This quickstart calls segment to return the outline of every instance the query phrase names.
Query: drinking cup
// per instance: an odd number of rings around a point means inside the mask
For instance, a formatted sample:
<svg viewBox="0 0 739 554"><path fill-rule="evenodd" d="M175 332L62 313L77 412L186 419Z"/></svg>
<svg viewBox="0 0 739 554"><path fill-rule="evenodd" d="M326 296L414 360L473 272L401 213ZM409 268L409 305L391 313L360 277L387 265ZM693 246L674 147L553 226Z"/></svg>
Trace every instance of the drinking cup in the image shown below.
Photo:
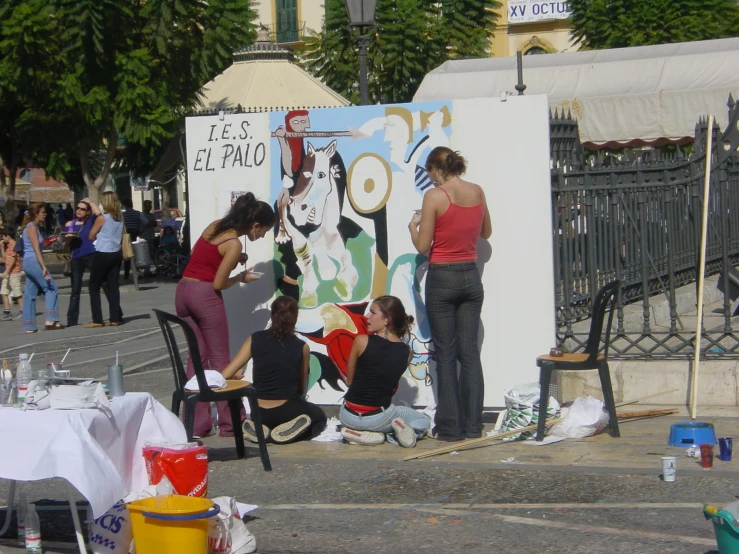
<svg viewBox="0 0 739 554"><path fill-rule="evenodd" d="M700 447L701 457L701 461L700 463L703 468L713 468L713 462L714 452L712 444L701 444Z"/></svg>
<svg viewBox="0 0 739 554"><path fill-rule="evenodd" d="M676 479L676 457L672 456L662 457L662 477L664 482L674 482Z"/></svg>
<svg viewBox="0 0 739 554"><path fill-rule="evenodd" d="M723 461L730 461L732 457L733 438L729 437L722 437L718 439L720 452L719 453L719 458Z"/></svg>

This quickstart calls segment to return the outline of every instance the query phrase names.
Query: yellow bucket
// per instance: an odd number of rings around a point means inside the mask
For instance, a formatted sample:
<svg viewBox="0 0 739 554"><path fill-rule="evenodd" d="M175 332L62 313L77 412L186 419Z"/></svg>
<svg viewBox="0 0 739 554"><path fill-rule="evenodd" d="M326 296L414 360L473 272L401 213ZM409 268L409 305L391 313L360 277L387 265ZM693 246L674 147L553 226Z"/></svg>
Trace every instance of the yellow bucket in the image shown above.
<svg viewBox="0 0 739 554"><path fill-rule="evenodd" d="M209 518L218 514L221 509L209 499L176 495L166 495L138 500L128 504L134 539L137 554L207 554Z"/></svg>

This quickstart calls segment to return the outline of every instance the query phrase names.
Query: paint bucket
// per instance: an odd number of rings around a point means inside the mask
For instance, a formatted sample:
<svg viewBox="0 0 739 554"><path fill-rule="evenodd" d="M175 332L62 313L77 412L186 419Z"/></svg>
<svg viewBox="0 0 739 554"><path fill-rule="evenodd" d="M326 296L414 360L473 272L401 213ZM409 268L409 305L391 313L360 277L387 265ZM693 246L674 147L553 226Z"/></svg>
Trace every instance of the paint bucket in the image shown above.
<svg viewBox="0 0 739 554"><path fill-rule="evenodd" d="M704 507L704 515L707 519L711 519L713 524L718 548L720 554L739 554L739 522L727 510L719 510L712 506L708 505Z"/></svg>
<svg viewBox="0 0 739 554"><path fill-rule="evenodd" d="M127 505L130 515L135 545L137 554L207 554L208 540L209 518L219 514L220 507L207 498L173 495L165 495L133 501Z"/></svg>

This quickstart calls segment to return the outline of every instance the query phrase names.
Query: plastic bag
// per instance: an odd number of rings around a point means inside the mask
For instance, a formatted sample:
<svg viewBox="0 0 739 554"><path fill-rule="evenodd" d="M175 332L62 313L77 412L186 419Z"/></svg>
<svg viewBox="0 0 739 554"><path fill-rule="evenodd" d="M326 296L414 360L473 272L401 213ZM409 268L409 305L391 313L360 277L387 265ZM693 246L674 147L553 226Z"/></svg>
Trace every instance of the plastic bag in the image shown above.
<svg viewBox="0 0 739 554"><path fill-rule="evenodd" d="M503 393L507 412L505 421L501 430L503 432L516 430L537 423L538 419L540 388L539 383L530 383L518 385ZM558 414L560 410L559 404L556 399L550 396L547 409L547 418L553 417ZM508 437L504 440L516 440L520 438L528 438L534 436L536 431L529 431Z"/></svg>
<svg viewBox="0 0 739 554"><path fill-rule="evenodd" d="M212 499L220 508L220 513L210 519L210 524L208 534L208 554L248 554L256 551L256 541L254 537L248 530L246 524L242 521L238 511L235 499L231 497L218 497Z"/></svg>
<svg viewBox="0 0 739 554"><path fill-rule="evenodd" d="M561 420L552 426L547 434L557 436L569 438L581 438L591 436L596 434L603 430L609 423L609 414L604 409L604 402L591 396L585 398L579 397L578 396L566 412L563 408L563 416Z"/></svg>
<svg viewBox="0 0 739 554"><path fill-rule="evenodd" d="M93 519L92 511L88 509L89 549L94 554L126 554L130 552L133 535L129 514L124 501L120 500L101 517Z"/></svg>
<svg viewBox="0 0 739 554"><path fill-rule="evenodd" d="M156 485L158 494L167 494L173 491L177 494L198 497L203 497L207 495L208 476L208 466L207 447L192 443L183 444L147 442L142 449L150 485Z"/></svg>

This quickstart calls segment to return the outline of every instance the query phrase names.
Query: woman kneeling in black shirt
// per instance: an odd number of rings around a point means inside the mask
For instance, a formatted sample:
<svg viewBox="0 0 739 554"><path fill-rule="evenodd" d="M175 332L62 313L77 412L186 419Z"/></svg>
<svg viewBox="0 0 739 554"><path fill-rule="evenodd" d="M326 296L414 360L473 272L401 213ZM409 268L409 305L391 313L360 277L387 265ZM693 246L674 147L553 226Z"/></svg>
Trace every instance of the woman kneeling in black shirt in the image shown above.
<svg viewBox="0 0 739 554"><path fill-rule="evenodd" d="M354 341L347 365L347 382L349 388L339 415L343 426L342 437L351 444L370 445L384 443L386 435L389 441L397 442L404 447L414 447L417 439L424 437L430 427L431 421L427 416L409 407L392 404L392 397L412 357L412 350L403 340L409 333L409 328L414 318L406 314L403 304L396 296L381 296L371 304L368 318L368 330L373 334L357 336Z"/></svg>
<svg viewBox="0 0 739 554"><path fill-rule="evenodd" d="M255 333L245 341L236 356L222 372L226 379L243 376L243 366L253 357L253 385L257 391L258 401L266 438L270 437L274 443L287 443L318 434L326 427L326 417L321 408L302 399L307 387L310 351L307 344L296 337L294 331L298 316L298 304L292 297L278 297L271 305L271 328ZM253 421L247 418L242 425L244 437L251 442L258 442Z"/></svg>

